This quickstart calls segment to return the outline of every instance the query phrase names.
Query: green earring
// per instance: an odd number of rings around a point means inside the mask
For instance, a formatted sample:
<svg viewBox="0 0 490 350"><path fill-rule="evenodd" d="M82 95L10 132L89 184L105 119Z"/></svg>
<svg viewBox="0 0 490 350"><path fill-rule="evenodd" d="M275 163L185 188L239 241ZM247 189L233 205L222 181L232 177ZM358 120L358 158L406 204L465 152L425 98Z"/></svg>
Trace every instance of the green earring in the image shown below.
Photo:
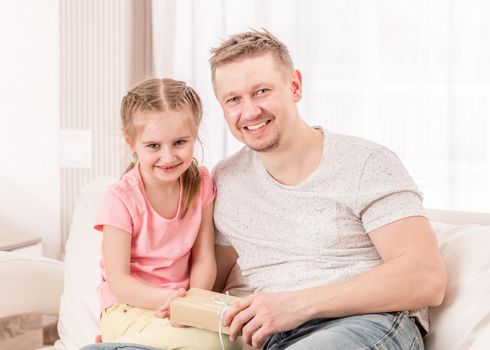
<svg viewBox="0 0 490 350"><path fill-rule="evenodd" d="M131 162L132 164L136 164L138 162L138 158L136 153L133 153L131 157Z"/></svg>

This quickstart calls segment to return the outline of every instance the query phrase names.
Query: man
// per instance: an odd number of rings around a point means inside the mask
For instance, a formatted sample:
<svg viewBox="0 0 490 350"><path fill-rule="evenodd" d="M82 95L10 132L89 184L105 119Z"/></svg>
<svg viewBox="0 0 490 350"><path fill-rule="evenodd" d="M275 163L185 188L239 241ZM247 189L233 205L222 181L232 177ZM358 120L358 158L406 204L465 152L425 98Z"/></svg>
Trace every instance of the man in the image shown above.
<svg viewBox="0 0 490 350"><path fill-rule="evenodd" d="M246 147L219 163L214 170L217 192L215 204L216 246L218 273L215 289L221 290L232 266L237 262L249 284L256 292L233 305L224 316L223 324L230 327L232 341L241 333L245 342L257 348L276 349L423 349L422 335L428 331L427 306L437 306L442 302L446 287L446 273L436 240L423 210L421 194L396 155L384 147L362 139L336 134L307 125L301 117L296 105L302 98L302 75L294 68L286 46L266 30L241 33L232 36L213 49L210 61L214 89L230 131Z"/></svg>

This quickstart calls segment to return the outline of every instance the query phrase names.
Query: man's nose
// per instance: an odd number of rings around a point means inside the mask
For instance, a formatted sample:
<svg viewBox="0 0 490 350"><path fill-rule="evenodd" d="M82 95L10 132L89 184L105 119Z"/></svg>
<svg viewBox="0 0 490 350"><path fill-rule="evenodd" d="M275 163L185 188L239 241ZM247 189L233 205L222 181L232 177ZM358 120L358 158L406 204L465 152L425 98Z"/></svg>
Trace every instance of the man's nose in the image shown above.
<svg viewBox="0 0 490 350"><path fill-rule="evenodd" d="M262 109L259 104L252 100L249 100L244 102L242 111L241 115L242 119L252 120L258 117L262 113Z"/></svg>

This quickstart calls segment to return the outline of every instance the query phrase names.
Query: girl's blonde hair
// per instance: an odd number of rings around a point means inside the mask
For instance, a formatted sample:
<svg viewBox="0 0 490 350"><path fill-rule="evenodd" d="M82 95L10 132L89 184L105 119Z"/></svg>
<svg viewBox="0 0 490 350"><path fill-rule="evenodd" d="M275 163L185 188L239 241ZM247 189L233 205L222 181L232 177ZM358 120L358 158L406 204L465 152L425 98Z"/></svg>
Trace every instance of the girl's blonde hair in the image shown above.
<svg viewBox="0 0 490 350"><path fill-rule="evenodd" d="M123 136L133 143L142 130L142 125L135 123L135 112L163 112L169 110L181 110L186 107L190 108L193 117L194 135L198 138L198 130L202 117L202 103L196 91L190 87L184 82L166 78L167 79L149 79L138 85L129 91L122 101L121 108L121 121ZM197 160L194 158L190 166L183 174L184 196L184 210L182 216L184 216L193 203L196 196L199 192L201 179ZM125 173L131 170L136 165L132 162L127 169Z"/></svg>

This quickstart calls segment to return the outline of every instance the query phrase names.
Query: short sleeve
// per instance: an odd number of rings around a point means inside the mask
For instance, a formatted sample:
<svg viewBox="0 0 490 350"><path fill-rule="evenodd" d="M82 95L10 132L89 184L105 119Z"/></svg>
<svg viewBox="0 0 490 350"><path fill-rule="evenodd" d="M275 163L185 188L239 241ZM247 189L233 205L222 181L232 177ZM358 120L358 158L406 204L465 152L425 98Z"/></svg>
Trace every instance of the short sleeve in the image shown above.
<svg viewBox="0 0 490 350"><path fill-rule="evenodd" d="M366 161L360 178L358 192L356 214L361 218L365 231L370 232L380 227L406 217L415 216L426 216L422 203L422 195L418 188L397 156L392 152L385 148L381 148L372 152Z"/></svg>
<svg viewBox="0 0 490 350"><path fill-rule="evenodd" d="M112 188L107 191L97 216L94 228L99 231L103 231L104 225L110 225L132 234L133 230L133 221L129 209L123 200L113 188Z"/></svg>
<svg viewBox="0 0 490 350"><path fill-rule="evenodd" d="M216 188L214 184L213 180L208 171L205 167L201 167L200 169L201 179L201 191L202 209L204 210L214 199L216 195Z"/></svg>

